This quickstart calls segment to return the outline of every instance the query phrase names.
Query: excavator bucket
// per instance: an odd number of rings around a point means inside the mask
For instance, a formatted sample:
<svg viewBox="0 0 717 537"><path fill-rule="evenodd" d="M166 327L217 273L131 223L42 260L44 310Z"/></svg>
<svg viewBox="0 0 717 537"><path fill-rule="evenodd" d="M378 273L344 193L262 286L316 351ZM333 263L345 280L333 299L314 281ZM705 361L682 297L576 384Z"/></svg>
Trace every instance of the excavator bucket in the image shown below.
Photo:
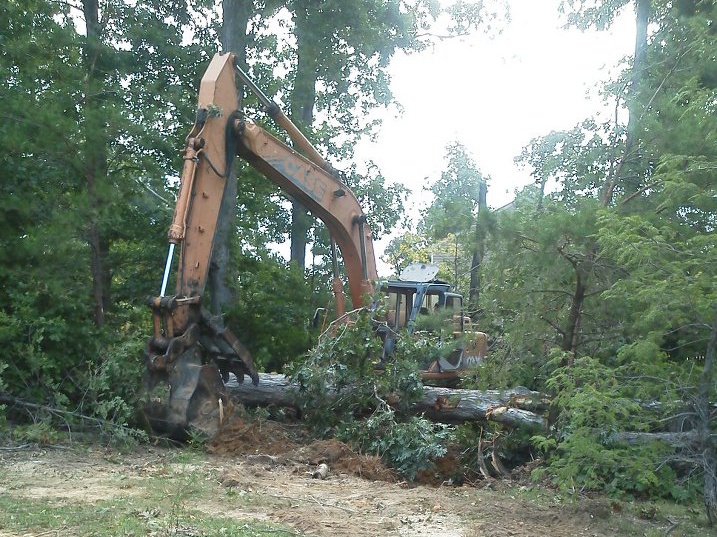
<svg viewBox="0 0 717 537"><path fill-rule="evenodd" d="M195 433L212 436L217 432L224 419L231 411L231 402L225 391L218 367L214 364L203 364L201 348L195 344L180 354L166 372L147 371L145 382L147 396L144 403L144 415L151 429L155 434L181 440Z"/></svg>
<svg viewBox="0 0 717 537"><path fill-rule="evenodd" d="M214 436L232 410L232 402L226 391L224 383L232 372L241 383L245 374L250 376L254 384L258 384L258 377L251 355L232 333L203 311L198 322L190 325L182 334L169 339L165 337L171 313L161 301L153 301L154 314L158 321L156 326L164 325L166 329L158 331L149 341L146 351L146 370L142 403L142 411L146 422L154 434L184 440L197 433L207 436Z"/></svg>

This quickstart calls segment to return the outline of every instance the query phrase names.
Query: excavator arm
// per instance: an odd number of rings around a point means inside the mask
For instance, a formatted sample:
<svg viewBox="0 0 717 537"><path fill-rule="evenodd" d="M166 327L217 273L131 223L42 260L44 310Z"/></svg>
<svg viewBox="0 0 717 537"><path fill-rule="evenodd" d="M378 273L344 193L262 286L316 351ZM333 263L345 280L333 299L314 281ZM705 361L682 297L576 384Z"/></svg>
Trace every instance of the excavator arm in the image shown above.
<svg viewBox="0 0 717 537"><path fill-rule="evenodd" d="M240 120L237 124L239 135L238 154L257 170L276 184L285 192L300 202L326 225L341 251L348 280L353 304L357 306L363 303L364 295L373 293L372 281L377 280L377 274L371 232L355 195L339 179L288 147L253 122Z"/></svg>
<svg viewBox="0 0 717 537"><path fill-rule="evenodd" d="M258 377L250 353L223 324L220 317L212 317L202 306L222 200L233 160L238 155L324 222L342 253L353 305L358 307L373 290L373 283L377 278L371 231L356 197L275 105L269 111L286 129L293 141L307 156L303 156L248 119L241 117L236 75L249 82L248 77L237 68L234 54L216 54L201 81L196 122L186 141L180 188L168 237L170 245L160 296L148 299L153 312L154 333L147 346L144 413L151 428L164 436L185 437L192 428L212 435L231 408L231 402L224 389L224 383L232 372L240 382L248 374L256 384ZM175 295L165 296L175 245L179 250ZM334 287L339 308L342 303L340 279L335 278Z"/></svg>

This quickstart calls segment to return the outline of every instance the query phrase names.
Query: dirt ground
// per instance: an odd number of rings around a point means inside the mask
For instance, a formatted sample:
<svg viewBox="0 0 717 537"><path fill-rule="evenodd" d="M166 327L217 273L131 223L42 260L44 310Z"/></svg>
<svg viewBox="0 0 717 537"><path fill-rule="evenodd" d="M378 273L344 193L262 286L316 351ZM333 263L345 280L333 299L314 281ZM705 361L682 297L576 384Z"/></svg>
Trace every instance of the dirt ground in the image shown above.
<svg viewBox="0 0 717 537"><path fill-rule="evenodd" d="M210 454L197 456L192 462L194 470L221 490L232 491L233 497L253 501L230 502L224 497L200 499L192 506L207 515L284 524L297 535L316 536L437 536L587 536L628 535L640 527L639 535L664 535L674 529L667 520L641 520L627 508L605 500L585 499L571 503L548 491L532 491L529 482L514 479L482 480L471 485L453 486L447 483L432 486L403 483L375 457L357 455L338 441L302 442L300 434L289 427L266 421L246 422L239 420L209 447ZM153 446L124 453L101 447L81 448L65 447L5 446L0 449L0 494L52 499L63 502L91 502L128 493L128 488L119 477L141 481L161 474L169 479L186 471L186 467L179 463L183 450ZM633 516L631 531L624 533L624 516ZM323 463L329 470L322 480L314 476ZM15 535L0 529L0 537Z"/></svg>

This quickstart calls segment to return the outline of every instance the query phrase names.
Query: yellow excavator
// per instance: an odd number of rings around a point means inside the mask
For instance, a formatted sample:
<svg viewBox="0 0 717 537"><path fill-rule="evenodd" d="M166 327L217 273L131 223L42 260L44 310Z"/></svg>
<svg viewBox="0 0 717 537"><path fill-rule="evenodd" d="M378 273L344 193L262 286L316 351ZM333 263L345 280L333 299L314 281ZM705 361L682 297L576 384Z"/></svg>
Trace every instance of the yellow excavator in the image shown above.
<svg viewBox="0 0 717 537"><path fill-rule="evenodd" d="M237 155L318 217L329 229L334 253L334 291L338 318L346 314L343 285L336 260L335 246L340 250L353 306L369 305L377 290L382 293L385 313L378 323L377 333L384 341L384 360L390 355L397 335L403 330L413 332L420 314L449 310L456 335L468 335L452 355L422 366L424 378L454 376L479 361L486 353L486 335L472 330L469 318L464 316L462 297L452 292L449 285L434 279L438 269L428 264L415 264L403 272L399 281L378 282L371 230L356 196L275 103L268 98L238 66L233 53L215 55L201 80L195 124L185 142L180 187L168 236L169 249L159 296L148 299L153 315L153 334L147 343L143 414L154 433L184 439L192 429L212 435L233 407L224 385L232 373L241 383L246 375L257 385L258 375L249 351L218 317L212 316L202 305L222 199L233 160ZM297 150L291 148L242 115L236 81L238 77L257 96L271 118L288 133ZM180 247L174 294L166 294L176 246Z"/></svg>

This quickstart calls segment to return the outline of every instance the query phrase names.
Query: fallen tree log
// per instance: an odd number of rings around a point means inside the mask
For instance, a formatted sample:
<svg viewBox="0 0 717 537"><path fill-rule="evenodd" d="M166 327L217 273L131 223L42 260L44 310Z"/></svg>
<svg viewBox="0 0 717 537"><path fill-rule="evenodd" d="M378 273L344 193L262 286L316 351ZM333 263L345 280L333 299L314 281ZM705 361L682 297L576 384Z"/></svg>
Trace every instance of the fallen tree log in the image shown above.
<svg viewBox="0 0 717 537"><path fill-rule="evenodd" d="M532 431L544 431L547 427L547 421L539 412L547 407L548 400L539 393L521 387L508 390L471 390L424 386L424 397L414 407L416 414L423 414L431 420L444 423L483 422L491 421L515 428L522 428ZM261 373L258 386L248 383L239 383L232 378L227 384L227 391L243 404L249 406L277 406L298 408L297 387L285 375Z"/></svg>
<svg viewBox="0 0 717 537"><path fill-rule="evenodd" d="M521 428L536 431L541 431L547 429L547 420L540 414L533 411L542 398L537 392L533 392L521 387L503 391L491 390L485 391L424 386L424 398L416 405L415 410L434 421L446 423L460 423L470 421L494 421L510 427Z"/></svg>

